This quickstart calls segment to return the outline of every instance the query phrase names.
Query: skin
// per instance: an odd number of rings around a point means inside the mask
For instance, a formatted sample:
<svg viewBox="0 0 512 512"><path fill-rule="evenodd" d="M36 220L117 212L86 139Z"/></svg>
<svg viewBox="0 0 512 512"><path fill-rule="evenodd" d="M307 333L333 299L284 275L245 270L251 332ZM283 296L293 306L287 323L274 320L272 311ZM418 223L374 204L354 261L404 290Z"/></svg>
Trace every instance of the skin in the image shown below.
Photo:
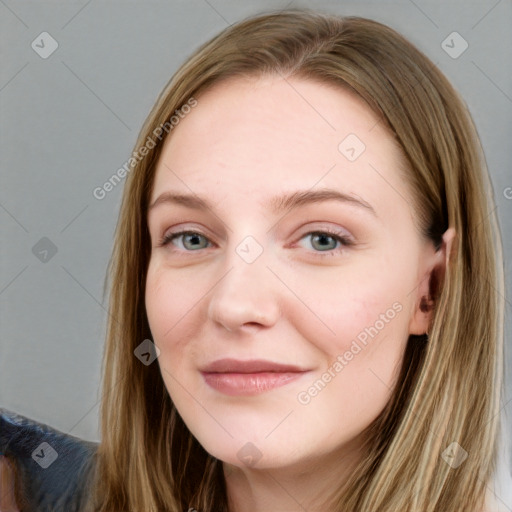
<svg viewBox="0 0 512 512"><path fill-rule="evenodd" d="M4 456L0 456L0 511L5 512L20 512L15 500L15 480L14 471L12 467L12 463Z"/></svg>
<svg viewBox="0 0 512 512"><path fill-rule="evenodd" d="M213 203L212 209L199 210L164 202L147 212L152 248L146 286L146 308L153 339L161 352L157 360L167 389L188 428L208 452L224 462L230 509L237 512L323 510L328 493L345 480L362 455L363 431L378 416L390 398L409 334L426 333L431 313L420 308L421 298L429 294L429 277L433 270L443 272L454 232L449 228L439 251L415 227L411 194L399 173L400 155L390 136L365 104L348 92L312 81L294 78L266 77L258 79L231 79L198 97L198 106L175 127L159 158L150 204L167 190L206 197ZM268 360L296 365L311 370L294 382L256 396L227 396L207 386L198 368L224 357ZM372 326L397 302L402 309L305 405L296 398L316 381L367 327ZM370 203L377 216L365 208L330 200L275 213L264 203L275 194L332 188ZM337 147L348 134L355 134L367 147L355 161L349 161ZM264 252L250 264L235 251L246 236L252 236ZM310 232L334 229L354 242L346 247L330 237L318 243ZM158 243L165 234L183 229L196 230L207 238L178 237L164 247ZM261 457L254 466L246 463L236 454L248 442L250 452Z"/></svg>

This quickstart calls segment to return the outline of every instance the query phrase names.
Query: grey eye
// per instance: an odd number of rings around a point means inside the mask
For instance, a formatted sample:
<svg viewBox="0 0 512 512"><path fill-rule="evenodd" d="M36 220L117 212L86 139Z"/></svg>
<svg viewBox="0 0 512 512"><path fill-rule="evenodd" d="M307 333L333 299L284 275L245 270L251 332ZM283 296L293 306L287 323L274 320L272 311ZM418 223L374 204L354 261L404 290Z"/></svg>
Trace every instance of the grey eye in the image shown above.
<svg viewBox="0 0 512 512"><path fill-rule="evenodd" d="M314 248L321 251L327 250L331 250L336 249L338 241L336 236L331 235L324 233L312 233L306 236L311 236L311 243Z"/></svg>
<svg viewBox="0 0 512 512"><path fill-rule="evenodd" d="M208 240L204 236L197 233L183 233L175 237L178 238L182 238L184 248L191 250L202 249L208 247ZM204 243L201 243L201 239Z"/></svg>

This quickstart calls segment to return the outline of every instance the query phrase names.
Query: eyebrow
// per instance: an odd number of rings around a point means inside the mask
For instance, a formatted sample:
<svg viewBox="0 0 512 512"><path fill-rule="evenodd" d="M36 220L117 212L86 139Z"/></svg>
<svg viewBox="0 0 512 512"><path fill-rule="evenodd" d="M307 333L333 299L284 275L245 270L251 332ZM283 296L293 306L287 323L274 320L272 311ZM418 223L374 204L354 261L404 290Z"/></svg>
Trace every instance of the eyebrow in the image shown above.
<svg viewBox="0 0 512 512"><path fill-rule="evenodd" d="M272 212L276 214L283 211L299 207L304 205L318 203L324 201L333 200L358 207L372 214L373 216L378 217L373 207L367 202L360 198L332 189L321 189L319 190L311 190L297 191L287 195L274 196L266 203L271 208ZM192 209L209 210L214 210L213 204L207 199L195 195L167 192L163 192L148 208L149 211L162 204L179 204Z"/></svg>

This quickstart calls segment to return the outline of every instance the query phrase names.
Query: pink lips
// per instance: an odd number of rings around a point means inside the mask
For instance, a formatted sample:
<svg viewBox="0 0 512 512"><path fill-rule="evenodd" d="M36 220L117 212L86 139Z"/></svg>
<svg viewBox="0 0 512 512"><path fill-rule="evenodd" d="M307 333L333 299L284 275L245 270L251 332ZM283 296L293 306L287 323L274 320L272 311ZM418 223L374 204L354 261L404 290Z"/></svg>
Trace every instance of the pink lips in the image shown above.
<svg viewBox="0 0 512 512"><path fill-rule="evenodd" d="M228 358L215 361L201 369L201 373L207 384L214 389L226 395L235 396L243 395L248 396L259 394L284 385L299 378L308 371L295 366L276 363L263 360L253 360L243 361Z"/></svg>

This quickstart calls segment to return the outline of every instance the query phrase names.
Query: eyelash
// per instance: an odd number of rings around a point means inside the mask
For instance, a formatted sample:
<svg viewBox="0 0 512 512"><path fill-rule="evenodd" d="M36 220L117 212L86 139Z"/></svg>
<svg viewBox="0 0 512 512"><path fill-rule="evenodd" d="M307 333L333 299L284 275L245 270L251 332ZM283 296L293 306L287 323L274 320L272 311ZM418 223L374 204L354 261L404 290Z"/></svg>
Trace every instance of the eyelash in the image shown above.
<svg viewBox="0 0 512 512"><path fill-rule="evenodd" d="M331 249L327 251L313 251L316 256L321 258L324 257L334 256L340 252L344 248L349 247L354 245L354 242L346 236L336 231L331 230L327 228L327 229L311 231L303 235L299 240L301 240L307 236L312 235L327 235L337 241L342 245L336 249ZM192 234L193 235L199 235L205 238L210 242L207 236L198 231L186 230L166 234L158 243L158 247L163 247L171 243L174 239L184 235ZM188 252L197 252L195 251L185 251Z"/></svg>

